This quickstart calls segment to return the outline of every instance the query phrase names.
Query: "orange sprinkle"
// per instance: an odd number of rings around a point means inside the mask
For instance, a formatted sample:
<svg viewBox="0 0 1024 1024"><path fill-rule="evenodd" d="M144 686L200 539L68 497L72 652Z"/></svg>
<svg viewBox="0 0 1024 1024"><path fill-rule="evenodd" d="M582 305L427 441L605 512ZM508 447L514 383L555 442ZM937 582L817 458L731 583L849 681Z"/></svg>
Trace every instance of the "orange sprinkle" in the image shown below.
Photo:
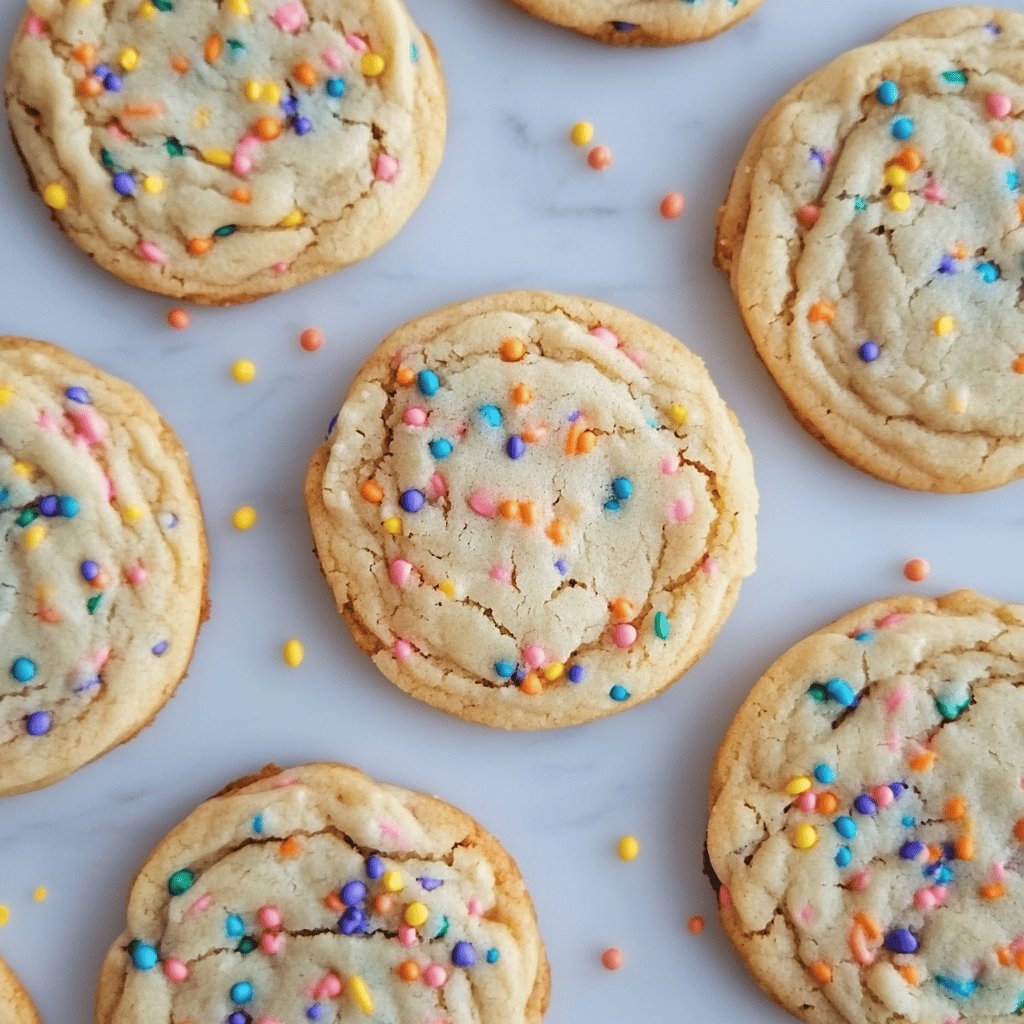
<svg viewBox="0 0 1024 1024"><path fill-rule="evenodd" d="M541 680L539 676L536 672L530 672L523 680L520 687L522 692L530 696L535 696L540 694L543 688Z"/></svg>
<svg viewBox="0 0 1024 1024"><path fill-rule="evenodd" d="M236 187L230 194L230 198L234 201L240 204L246 205L251 202L251 193L248 188L242 187Z"/></svg>
<svg viewBox="0 0 1024 1024"><path fill-rule="evenodd" d="M567 524L562 520L556 519L550 523L545 532L555 545L562 545L568 540L569 532Z"/></svg>
<svg viewBox="0 0 1024 1024"><path fill-rule="evenodd" d="M873 941L881 938L882 933L880 927L871 914L862 911L855 914L854 919L864 930L867 937Z"/></svg>
<svg viewBox="0 0 1024 1024"><path fill-rule="evenodd" d="M420 975L420 968L414 961L408 960L400 964L397 969L397 973L402 980L408 982L416 981Z"/></svg>
<svg viewBox="0 0 1024 1024"><path fill-rule="evenodd" d="M212 249L214 243L212 238L197 237L189 240L187 244L188 251L191 255L198 256L204 255Z"/></svg>
<svg viewBox="0 0 1024 1024"><path fill-rule="evenodd" d="M317 73L313 65L306 61L302 61L294 67L293 74L297 81L304 86L311 87L315 85L317 80Z"/></svg>
<svg viewBox="0 0 1024 1024"><path fill-rule="evenodd" d="M954 852L957 859L968 861L973 860L975 853L975 846L973 838L969 835L960 835L954 842Z"/></svg>
<svg viewBox="0 0 1024 1024"><path fill-rule="evenodd" d="M1024 818L1017 820L1014 826L1013 833L1015 839L1020 842L1024 842Z"/></svg>
<svg viewBox="0 0 1024 1024"><path fill-rule="evenodd" d="M958 820L964 817L966 810L966 804L963 798L958 796L952 798L946 802L944 810L944 816L946 820Z"/></svg>
<svg viewBox="0 0 1024 1024"><path fill-rule="evenodd" d="M567 455L571 455L576 454L578 439L585 426L582 415L570 424L567 433L564 446L564 450Z"/></svg>
<svg viewBox="0 0 1024 1024"><path fill-rule="evenodd" d="M404 366L400 366L396 372L396 380L399 385L408 386L412 384L416 379L416 373L411 368Z"/></svg>
<svg viewBox="0 0 1024 1024"><path fill-rule="evenodd" d="M1016 149L1016 145L1011 135L1005 134L1000 134L995 136L992 142L992 148L998 153L1005 156L1013 155Z"/></svg>
<svg viewBox="0 0 1024 1024"><path fill-rule="evenodd" d="M62 621L62 617L61 613L51 606L41 605L38 610L37 615L44 622L50 624L57 624Z"/></svg>
<svg viewBox="0 0 1024 1024"><path fill-rule="evenodd" d="M951 248L950 253L956 260L962 260L967 259L969 252L968 248L964 242L959 242Z"/></svg>
<svg viewBox="0 0 1024 1024"><path fill-rule="evenodd" d="M810 975L820 984L828 984L832 982L833 978L833 971L831 965L825 961L815 961L810 964L808 968Z"/></svg>
<svg viewBox="0 0 1024 1024"><path fill-rule="evenodd" d="M1018 203L1018 213L1022 220L1024 220L1024 199L1020 199Z"/></svg>
<svg viewBox="0 0 1024 1024"><path fill-rule="evenodd" d="M263 116L258 119L255 124L255 130L259 137L266 141L270 141L276 139L280 134L282 129L281 122L277 119L271 116Z"/></svg>
<svg viewBox="0 0 1024 1024"><path fill-rule="evenodd" d="M379 915L385 915L391 912L394 908L395 901L393 896L388 893L379 893L374 898L373 905L375 913Z"/></svg>
<svg viewBox="0 0 1024 1024"><path fill-rule="evenodd" d="M127 117L145 117L158 116L164 113L166 109L165 105L162 101L156 100L153 101L125 104L121 109L121 115Z"/></svg>
<svg viewBox="0 0 1024 1024"><path fill-rule="evenodd" d="M825 815L831 815L838 809L839 805L838 797L833 792L825 792L818 796L816 805L819 812Z"/></svg>
<svg viewBox="0 0 1024 1024"><path fill-rule="evenodd" d="M289 837L282 841L279 847L279 856L286 858L293 858L298 856L301 852L301 845L295 837Z"/></svg>
<svg viewBox="0 0 1024 1024"><path fill-rule="evenodd" d="M76 94L82 97L94 97L100 94L103 90L103 86L99 79L91 75L82 79L78 84L76 88Z"/></svg>
<svg viewBox="0 0 1024 1024"><path fill-rule="evenodd" d="M897 970L903 978L909 985L916 986L920 985L920 979L916 968L911 963L897 967Z"/></svg>
<svg viewBox="0 0 1024 1024"><path fill-rule="evenodd" d="M835 306L832 303L825 301L818 301L811 306L808 312L808 320L817 323L830 323L835 320L836 312Z"/></svg>
<svg viewBox="0 0 1024 1024"><path fill-rule="evenodd" d="M499 504L498 511L502 518L509 520L515 520L519 518L520 512L520 506L518 502L510 499L511 500L504 500Z"/></svg>
<svg viewBox="0 0 1024 1024"><path fill-rule="evenodd" d="M526 425L519 434L526 443L535 443L541 440L546 435L546 428L542 425Z"/></svg>
<svg viewBox="0 0 1024 1024"><path fill-rule="evenodd" d="M521 360L525 354L526 348L523 342L519 339L510 337L503 340L500 346L500 353L502 360L509 362L517 362Z"/></svg>
<svg viewBox="0 0 1024 1024"><path fill-rule="evenodd" d="M520 382L515 385L512 390L511 395L513 402L517 404L524 405L530 403L533 398L532 390L524 383Z"/></svg>
<svg viewBox="0 0 1024 1024"><path fill-rule="evenodd" d="M345 907L337 893L331 892L323 899L323 905L329 910L334 913L342 913Z"/></svg>
<svg viewBox="0 0 1024 1024"><path fill-rule="evenodd" d="M524 525L531 527L537 525L539 518L536 506L533 502L520 502L520 510L519 514L520 520Z"/></svg>
<svg viewBox="0 0 1024 1024"><path fill-rule="evenodd" d="M597 436L591 431L586 429L580 436L577 445L577 454L589 454L595 450L597 443Z"/></svg>
<svg viewBox="0 0 1024 1024"><path fill-rule="evenodd" d="M305 351L310 352L314 352L320 349L324 342L324 337L323 333L320 329L313 327L308 327L302 331L299 339L300 347Z"/></svg>
<svg viewBox="0 0 1024 1024"><path fill-rule="evenodd" d="M936 756L934 752L930 750L924 750L910 757L908 762L909 766L913 771L920 772L930 771L934 766Z"/></svg>
<svg viewBox="0 0 1024 1024"><path fill-rule="evenodd" d="M364 500L373 504L379 504L383 501L384 493L383 489L375 480L367 480L360 486L360 493Z"/></svg>
<svg viewBox="0 0 1024 1024"><path fill-rule="evenodd" d="M894 158L893 162L909 172L913 173L920 169L923 163L923 158L919 151L911 147L906 147Z"/></svg>
<svg viewBox="0 0 1024 1024"><path fill-rule="evenodd" d="M204 47L204 57L207 62L212 64L218 60L221 55L223 46L222 41L219 35L213 34L207 40Z"/></svg>
<svg viewBox="0 0 1024 1024"><path fill-rule="evenodd" d="M911 582L923 582L929 576L931 569L929 562L921 558L914 558L907 561L904 566L903 570L905 578Z"/></svg>
<svg viewBox="0 0 1024 1024"><path fill-rule="evenodd" d="M944 851L942 847L937 844L932 843L927 845L930 863L936 863L942 859Z"/></svg>
<svg viewBox="0 0 1024 1024"><path fill-rule="evenodd" d="M190 325L190 316L186 309L176 307L171 309L167 314L167 322L170 327L179 330L184 330Z"/></svg>
<svg viewBox="0 0 1024 1024"><path fill-rule="evenodd" d="M703 917L699 915L694 915L689 918L687 925L689 932L696 935L702 933L705 927L705 922Z"/></svg>
<svg viewBox="0 0 1024 1024"><path fill-rule="evenodd" d="M997 960L1001 966L1009 966L1012 961L1011 960L1010 954L1006 947L997 947L996 952Z"/></svg>
<svg viewBox="0 0 1024 1024"><path fill-rule="evenodd" d="M1024 374L1024 353L1019 353L1013 363L1012 368L1015 373ZM1022 217L1024 217L1024 213L1022 213Z"/></svg>
<svg viewBox="0 0 1024 1024"><path fill-rule="evenodd" d="M1005 886L1000 883L994 882L985 884L979 887L979 894L984 900L994 901L1003 898L1006 894Z"/></svg>
<svg viewBox="0 0 1024 1024"><path fill-rule="evenodd" d="M617 624L631 622L635 616L635 612L631 603L625 597L620 597L613 600L610 604L610 612L613 622Z"/></svg>
<svg viewBox="0 0 1024 1024"><path fill-rule="evenodd" d="M186 74L190 69L190 62L184 55L175 55L171 60L171 66L174 71L180 74Z"/></svg>
<svg viewBox="0 0 1024 1024"><path fill-rule="evenodd" d="M87 69L91 69L95 66L96 56L96 47L90 43L82 43L76 47L72 52L72 58Z"/></svg>
<svg viewBox="0 0 1024 1024"><path fill-rule="evenodd" d="M1016 965L1019 970L1024 971L1024 950L1019 951L1015 954L1014 961Z"/></svg>

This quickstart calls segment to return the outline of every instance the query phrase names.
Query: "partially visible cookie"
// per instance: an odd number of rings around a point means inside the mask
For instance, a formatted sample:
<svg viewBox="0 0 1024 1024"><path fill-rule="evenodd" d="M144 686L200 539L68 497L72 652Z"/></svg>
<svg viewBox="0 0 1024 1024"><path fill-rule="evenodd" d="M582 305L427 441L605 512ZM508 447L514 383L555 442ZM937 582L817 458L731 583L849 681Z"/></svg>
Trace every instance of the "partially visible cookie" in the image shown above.
<svg viewBox="0 0 1024 1024"><path fill-rule="evenodd" d="M271 766L258 775L239 781L197 808L156 847L130 888L126 930L107 954L98 985L96 1019L104 1024L169 1024L173 1021L221 1021L230 1024L369 1020L403 1024L540 1024L549 998L549 972L530 899L514 861L474 820L436 798L375 782L351 767L319 763L284 771Z"/></svg>
<svg viewBox="0 0 1024 1024"><path fill-rule="evenodd" d="M439 65L430 41L417 30L401 0L112 0L102 3L31 0L8 60L5 91L12 132L33 184L65 234L104 268L135 286L203 303L230 305L284 290L367 257L396 233L421 201L440 164L446 128L446 99Z"/></svg>
<svg viewBox="0 0 1024 1024"><path fill-rule="evenodd" d="M206 606L207 551L201 513L186 454L171 429L138 390L53 345L21 338L0 337L0 652L0 796L51 784L139 732L173 693L187 669Z"/></svg>
<svg viewBox="0 0 1024 1024"><path fill-rule="evenodd" d="M540 18L610 44L630 46L663 46L702 40L718 34L752 13L760 4L762 0L511 0L528 12Z"/></svg>
<svg viewBox="0 0 1024 1024"><path fill-rule="evenodd" d="M709 861L718 883L722 923L734 946L764 990L792 1013L813 1024L882 1024L886 1022L1007 1021L1024 1007L1024 900L1024 605L1008 605L963 590L937 600L907 597L885 599L852 612L797 644L766 671L738 712L716 756L710 784Z"/></svg>
<svg viewBox="0 0 1024 1024"><path fill-rule="evenodd" d="M412 696L468 720L514 729L559 727L595 719L635 705L667 688L706 651L731 610L743 579L754 569L757 493L744 436L699 360L674 338L636 316L599 302L539 292L515 292L476 299L414 320L386 339L358 374L323 446L313 455L305 492L320 563L354 637L386 676Z"/></svg>
<svg viewBox="0 0 1024 1024"><path fill-rule="evenodd" d="M0 1020L5 1024L39 1024L39 1017L31 998L21 984L18 978L4 960L0 957Z"/></svg>
<svg viewBox="0 0 1024 1024"><path fill-rule="evenodd" d="M759 126L740 163L719 218L717 262L726 271L754 344L800 422L823 443L856 466L886 480L915 489L956 492L996 487L1024 474L1024 349L1018 292L1024 285L1019 257L1024 211L1017 154L1024 141L1024 15L987 7L962 7L918 16L878 42L852 51L805 80L778 103Z"/></svg>

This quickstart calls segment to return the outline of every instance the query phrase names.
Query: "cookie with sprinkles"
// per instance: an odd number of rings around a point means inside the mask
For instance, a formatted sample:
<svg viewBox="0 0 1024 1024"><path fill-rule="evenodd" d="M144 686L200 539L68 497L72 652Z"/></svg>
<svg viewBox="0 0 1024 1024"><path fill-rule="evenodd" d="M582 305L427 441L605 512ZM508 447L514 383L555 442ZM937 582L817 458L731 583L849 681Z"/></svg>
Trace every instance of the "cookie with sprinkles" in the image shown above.
<svg viewBox="0 0 1024 1024"><path fill-rule="evenodd" d="M171 696L187 669L206 606L207 553L202 518L186 454L171 429L138 390L53 345L20 338L0 337L0 672L0 796L52 784L140 731Z"/></svg>
<svg viewBox="0 0 1024 1024"><path fill-rule="evenodd" d="M39 1018L32 1000L8 964L0 957L0 1005L3 1011L5 1024L39 1024Z"/></svg>
<svg viewBox="0 0 1024 1024"><path fill-rule="evenodd" d="M316 764L285 771L270 766L259 775L243 779L200 806L161 842L141 869L129 893L127 928L106 956L99 983L96 1019L107 1024L148 1024L184 1020L249 1024L361 1020L410 1024L539 1024L549 998L549 971L530 898L515 863L496 840L465 814L433 797L374 782L356 769L336 764Z"/></svg>
<svg viewBox="0 0 1024 1024"><path fill-rule="evenodd" d="M536 292L491 295L438 311L403 326L385 341L360 371L307 474L306 497L320 562L341 612L359 644L388 678L412 696L465 719L509 729L549 728L596 719L636 705L668 687L705 652L734 605L742 581L754 568L757 493L745 438L699 359L668 334L633 315L600 302Z"/></svg>
<svg viewBox="0 0 1024 1024"><path fill-rule="evenodd" d="M177 298L221 305L250 301L340 269L370 255L397 233L422 200L440 164L446 128L446 100L440 67L429 39L419 32L399 0L31 0L8 60L5 93L13 136L34 187L65 234L108 271L131 284Z"/></svg>
<svg viewBox="0 0 1024 1024"><path fill-rule="evenodd" d="M908 488L959 493L996 487L1024 474L1024 320L1019 297L1024 281L1020 252L1024 237L1020 147L1024 144L1024 15L986 7L964 7L919 16L876 43L851 51L804 81L778 103L758 128L741 161L719 218L717 262L727 272L751 338L798 420L829 448L860 469Z"/></svg>
<svg viewBox="0 0 1024 1024"><path fill-rule="evenodd" d="M609 44L627 46L663 46L698 41L717 35L751 14L760 4L762 0L511 0L517 5L537 17Z"/></svg>
<svg viewBox="0 0 1024 1024"><path fill-rule="evenodd" d="M814 1024L881 1024L886 1021L975 1022L1009 1019L1024 1008L1024 752L1024 609L962 590L938 600L897 596L858 609L800 642L768 669L739 710L717 755L710 782L708 848L724 928L761 987L789 1011Z"/></svg>

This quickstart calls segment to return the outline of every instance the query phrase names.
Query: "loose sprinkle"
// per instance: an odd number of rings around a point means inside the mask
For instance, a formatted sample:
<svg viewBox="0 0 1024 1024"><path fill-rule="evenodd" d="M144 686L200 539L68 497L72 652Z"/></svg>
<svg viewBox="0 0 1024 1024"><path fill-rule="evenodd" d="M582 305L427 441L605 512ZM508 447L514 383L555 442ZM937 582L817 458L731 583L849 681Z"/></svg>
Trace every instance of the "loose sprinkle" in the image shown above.
<svg viewBox="0 0 1024 1024"><path fill-rule="evenodd" d="M589 122L584 121L575 123L570 132L570 139L573 145L580 147L588 145L592 141L594 134L594 126Z"/></svg>
<svg viewBox="0 0 1024 1024"><path fill-rule="evenodd" d="M239 359L232 364L231 373L234 380L239 383L246 384L251 382L255 379L257 371L255 365L251 360L245 359Z"/></svg>
<svg viewBox="0 0 1024 1024"><path fill-rule="evenodd" d="M605 170L610 167L613 161L613 156L611 151L607 146L599 145L590 150L587 156L587 161L591 169L599 172Z"/></svg>
<svg viewBox="0 0 1024 1024"><path fill-rule="evenodd" d="M705 922L703 917L699 915L694 915L689 918L687 925L688 929L691 934L699 934L703 932L705 927Z"/></svg>
<svg viewBox="0 0 1024 1024"><path fill-rule="evenodd" d="M284 643L282 649L282 655L285 662L288 666L294 668L300 666L304 659L304 646L298 639L292 638Z"/></svg>
<svg viewBox="0 0 1024 1024"><path fill-rule="evenodd" d="M931 566L927 560L920 558L914 558L907 561L904 566L903 571L905 577L908 581L917 583L925 581L931 573Z"/></svg>
<svg viewBox="0 0 1024 1024"><path fill-rule="evenodd" d="M609 947L602 952L601 957L602 966L609 971L617 971L624 965L624 956L620 949L613 947Z"/></svg>
<svg viewBox="0 0 1024 1024"><path fill-rule="evenodd" d="M618 847L618 854L621 860L629 862L635 860L639 854L640 850L639 840L634 835L628 835L623 837L619 840Z"/></svg>
<svg viewBox="0 0 1024 1024"><path fill-rule="evenodd" d="M232 523L235 528L240 531L247 531L257 524L257 512L252 506L241 506L235 510L232 516Z"/></svg>
<svg viewBox="0 0 1024 1024"><path fill-rule="evenodd" d="M678 192L670 192L663 197L660 203L659 208L660 215L665 219L675 219L681 216L685 208L685 199L682 193Z"/></svg>
<svg viewBox="0 0 1024 1024"><path fill-rule="evenodd" d="M324 345L324 336L322 331L315 327L308 327L302 331L299 338L299 342L302 349L307 352L316 352Z"/></svg>
<svg viewBox="0 0 1024 1024"><path fill-rule="evenodd" d="M190 314L184 308L174 308L168 311L166 319L169 326L174 329L179 330L183 330L188 328L190 324Z"/></svg>

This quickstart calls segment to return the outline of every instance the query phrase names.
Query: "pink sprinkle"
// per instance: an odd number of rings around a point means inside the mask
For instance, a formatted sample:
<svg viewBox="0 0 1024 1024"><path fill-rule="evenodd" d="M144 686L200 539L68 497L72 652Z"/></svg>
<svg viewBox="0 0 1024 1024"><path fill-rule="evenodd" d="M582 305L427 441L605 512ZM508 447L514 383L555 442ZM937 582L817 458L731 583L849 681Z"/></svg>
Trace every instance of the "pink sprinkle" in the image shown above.
<svg viewBox="0 0 1024 1024"><path fill-rule="evenodd" d="M325 64L330 70L337 71L342 69L344 65L340 54L335 49L327 49L321 54L321 58Z"/></svg>
<svg viewBox="0 0 1024 1024"><path fill-rule="evenodd" d="M279 5L272 15L272 19L282 31L293 34L297 32L308 24L308 15L303 4L299 2L290 2Z"/></svg>
<svg viewBox="0 0 1024 1024"><path fill-rule="evenodd" d="M39 37L46 34L46 22L38 15L32 12L26 19L25 30L27 35L34 37Z"/></svg>
<svg viewBox="0 0 1024 1024"><path fill-rule="evenodd" d="M670 507L669 514L674 521L681 522L688 520L693 515L694 508L693 498L688 495L675 500Z"/></svg>
<svg viewBox="0 0 1024 1024"><path fill-rule="evenodd" d="M476 513L485 518L493 518L496 511L496 503L493 498L488 495L484 492L479 490L473 492L468 499L469 507Z"/></svg>
<svg viewBox="0 0 1024 1024"><path fill-rule="evenodd" d="M413 647L407 640L401 639L396 639L393 644L392 652L395 659L399 661L407 660L413 653Z"/></svg>
<svg viewBox="0 0 1024 1024"><path fill-rule="evenodd" d="M386 822L382 821L377 824L382 834L393 841L401 847L406 848L410 846L409 840L405 835L397 826L390 822Z"/></svg>
<svg viewBox="0 0 1024 1024"><path fill-rule="evenodd" d="M278 1018L264 1015L256 1019L256 1024L282 1024L282 1021Z"/></svg>
<svg viewBox="0 0 1024 1024"><path fill-rule="evenodd" d="M424 407L412 406L403 412L403 421L407 426L418 428L423 427L428 423L429 413Z"/></svg>
<svg viewBox="0 0 1024 1024"><path fill-rule="evenodd" d="M636 642L637 636L637 631L635 627L628 623L619 623L614 626L612 632L613 641L620 649L628 649Z"/></svg>
<svg viewBox="0 0 1024 1024"><path fill-rule="evenodd" d="M186 918L194 917L206 911L212 904L212 898L208 893L204 893L197 898L188 908L185 913Z"/></svg>
<svg viewBox="0 0 1024 1024"><path fill-rule="evenodd" d="M337 998L342 992L344 986L342 980L335 974L327 973L316 987L316 998L329 999Z"/></svg>
<svg viewBox="0 0 1024 1024"><path fill-rule="evenodd" d="M448 487L447 482L441 473L434 473L429 480L429 489L431 498L440 498L445 496L448 492Z"/></svg>
<svg viewBox="0 0 1024 1024"><path fill-rule="evenodd" d="M361 37L354 34L348 34L345 38L350 48L359 53L364 53L368 51L369 47L367 42Z"/></svg>
<svg viewBox="0 0 1024 1024"><path fill-rule="evenodd" d="M280 912L275 906L267 905L260 908L257 915L260 925L266 929L276 929L281 927L282 919Z"/></svg>
<svg viewBox="0 0 1024 1024"><path fill-rule="evenodd" d="M878 620L877 624L878 628L886 628L894 626L903 621L907 617L902 613L891 613Z"/></svg>
<svg viewBox="0 0 1024 1024"><path fill-rule="evenodd" d="M535 644L531 644L523 648L523 659L530 668L538 669L547 663L547 654L543 648Z"/></svg>
<svg viewBox="0 0 1024 1024"><path fill-rule="evenodd" d="M603 326L596 326L589 331L590 335L613 349L618 348L620 341L619 337L611 330Z"/></svg>
<svg viewBox="0 0 1024 1024"><path fill-rule="evenodd" d="M802 921L806 923L812 922L816 916L815 908L811 904L807 904L800 910L799 915Z"/></svg>
<svg viewBox="0 0 1024 1024"><path fill-rule="evenodd" d="M901 682L899 686L888 695L885 700L885 706L886 714L892 716L899 710L909 695L909 691L906 682Z"/></svg>
<svg viewBox="0 0 1024 1024"><path fill-rule="evenodd" d="M281 261L272 265L271 269L279 274L285 274L291 269L291 263L287 261Z"/></svg>
<svg viewBox="0 0 1024 1024"><path fill-rule="evenodd" d="M415 928L407 924L403 924L399 926L398 933L399 942L406 947L410 947L415 946L418 942L418 936Z"/></svg>
<svg viewBox="0 0 1024 1024"><path fill-rule="evenodd" d="M93 666L98 670L103 668L109 658L110 652L110 648L100 648L93 652L90 656Z"/></svg>
<svg viewBox="0 0 1024 1024"><path fill-rule="evenodd" d="M948 886L942 885L933 885L931 889L936 901L936 905L943 905L946 903L948 896Z"/></svg>
<svg viewBox="0 0 1024 1024"><path fill-rule="evenodd" d="M508 583L511 579L511 571L504 566L494 565L489 570L489 577L492 581L500 583Z"/></svg>
<svg viewBox="0 0 1024 1024"><path fill-rule="evenodd" d="M107 126L108 133L115 141L124 141L130 137L119 124L113 122Z"/></svg>
<svg viewBox="0 0 1024 1024"><path fill-rule="evenodd" d="M38 424L42 429L50 431L57 431L57 421L48 413L44 411L41 411L39 417Z"/></svg>
<svg viewBox="0 0 1024 1024"><path fill-rule="evenodd" d="M128 582L133 586L141 586L148 578L148 572L141 564L137 564L128 568L125 575Z"/></svg>
<svg viewBox="0 0 1024 1024"><path fill-rule="evenodd" d="M107 428L105 423L93 406L76 406L68 411L68 416L74 421L77 432L88 446L102 444L107 438Z"/></svg>
<svg viewBox="0 0 1024 1024"><path fill-rule="evenodd" d="M992 877L994 881L1001 882L1005 880L1006 871L1004 862L994 861L992 867Z"/></svg>
<svg viewBox="0 0 1024 1024"><path fill-rule="evenodd" d="M175 958L168 958L164 963L163 968L164 974L168 980L178 983L186 981L189 976L189 970L186 964L179 959Z"/></svg>
<svg viewBox="0 0 1024 1024"><path fill-rule="evenodd" d="M798 808L802 811L809 813L815 810L817 802L817 795L812 790L808 790L798 795L796 802Z"/></svg>
<svg viewBox="0 0 1024 1024"><path fill-rule="evenodd" d="M467 909L470 916L475 917L479 917L483 912L483 902L477 897L472 897L468 902Z"/></svg>
<svg viewBox="0 0 1024 1024"><path fill-rule="evenodd" d="M390 579L396 586L403 587L409 579L413 571L413 567L411 563L403 559L393 559L390 564L389 571Z"/></svg>
<svg viewBox="0 0 1024 1024"><path fill-rule="evenodd" d="M243 152L251 153L259 149L262 143L261 137L252 134L248 134L240 139L237 145L237 149Z"/></svg>
<svg viewBox="0 0 1024 1024"><path fill-rule="evenodd" d="M713 576L717 573L718 565L717 559L710 555L707 555L704 559L701 565L701 568L704 573L709 576Z"/></svg>
<svg viewBox="0 0 1024 1024"><path fill-rule="evenodd" d="M142 240L138 243L137 250L140 256L147 261L157 264L164 264L167 260L166 254L154 242Z"/></svg>
<svg viewBox="0 0 1024 1024"><path fill-rule="evenodd" d="M806 229L812 228L819 218L821 213L821 207L814 204L807 204L799 209L796 214L797 219L800 225Z"/></svg>
<svg viewBox="0 0 1024 1024"><path fill-rule="evenodd" d="M718 900L720 907L726 908L732 906L732 900L731 893L727 886L723 885L720 885L718 893Z"/></svg>
<svg viewBox="0 0 1024 1024"><path fill-rule="evenodd" d="M1009 945L1009 949L1014 953L1024 950L1024 935L1018 935L1013 939Z"/></svg>
<svg viewBox="0 0 1024 1024"><path fill-rule="evenodd" d="M295 776L287 775L281 775L272 781L271 789L285 789L297 784L298 780Z"/></svg>
<svg viewBox="0 0 1024 1024"><path fill-rule="evenodd" d="M1000 93L989 93L986 97L986 108L989 114L995 118L1004 118L1010 115L1012 108L1012 103L1011 99L1008 95Z"/></svg>
<svg viewBox="0 0 1024 1024"><path fill-rule="evenodd" d="M934 909L937 902L933 893L930 887L926 887L917 890L914 895L914 900L915 906L922 910L928 911Z"/></svg>
<svg viewBox="0 0 1024 1024"><path fill-rule="evenodd" d="M237 149L233 155L232 164L232 171L238 176L243 177L251 173L253 166L253 158L248 154Z"/></svg>
<svg viewBox="0 0 1024 1024"><path fill-rule="evenodd" d="M886 732L885 746L892 752L899 752L902 748L906 738L904 734L891 726Z"/></svg>
<svg viewBox="0 0 1024 1024"><path fill-rule="evenodd" d="M389 154L381 153L376 158L374 169L374 175L376 179L386 182L392 182L397 178L399 170L399 164L398 160Z"/></svg>
<svg viewBox="0 0 1024 1024"><path fill-rule="evenodd" d="M260 943L260 948L262 952L268 955L275 955L282 949L284 941L284 935L280 932L271 932L267 931L261 936Z"/></svg>
<svg viewBox="0 0 1024 1024"><path fill-rule="evenodd" d="M115 486L112 479L108 475L104 475L104 479L106 498L107 502L111 502L115 499L117 494Z"/></svg>
<svg viewBox="0 0 1024 1024"><path fill-rule="evenodd" d="M661 462L661 471L663 475L673 475L678 471L680 464L680 460L678 454L664 458Z"/></svg>
<svg viewBox="0 0 1024 1024"><path fill-rule="evenodd" d="M453 425L452 431L455 436L460 439L464 437L467 430L467 426L465 422L460 422Z"/></svg>
<svg viewBox="0 0 1024 1024"><path fill-rule="evenodd" d="M881 808L887 808L893 803L895 798L890 788L884 785L880 785L871 790L871 795L877 805Z"/></svg>
<svg viewBox="0 0 1024 1024"><path fill-rule="evenodd" d="M424 969L421 976L424 982L428 987L435 988L440 988L447 982L447 974L444 968L434 962Z"/></svg>
<svg viewBox="0 0 1024 1024"><path fill-rule="evenodd" d="M870 885L871 881L871 874L866 870L862 870L855 873L851 879L851 883L854 889L858 891L862 891Z"/></svg>
<svg viewBox="0 0 1024 1024"><path fill-rule="evenodd" d="M923 195L927 202L940 203L945 201L947 197L946 191L938 183L931 181L925 187L923 191Z"/></svg>
<svg viewBox="0 0 1024 1024"><path fill-rule="evenodd" d="M638 350L630 350L625 352L628 359L641 369L645 368L647 360L647 354L642 350L636 349Z"/></svg>

